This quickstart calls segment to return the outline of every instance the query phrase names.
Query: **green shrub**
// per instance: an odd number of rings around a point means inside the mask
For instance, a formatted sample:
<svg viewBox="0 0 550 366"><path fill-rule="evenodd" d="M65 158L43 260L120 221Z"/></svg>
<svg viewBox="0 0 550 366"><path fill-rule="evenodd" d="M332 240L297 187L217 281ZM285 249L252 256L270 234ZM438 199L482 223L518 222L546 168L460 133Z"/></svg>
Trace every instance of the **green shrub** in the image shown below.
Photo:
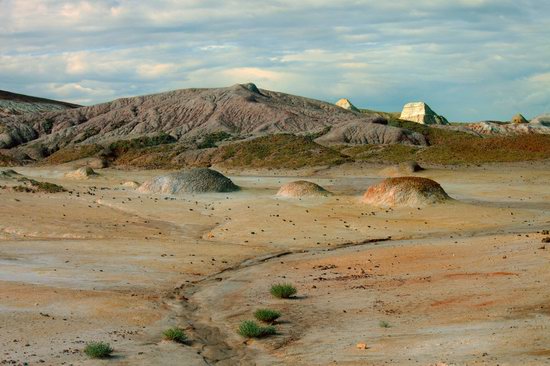
<svg viewBox="0 0 550 366"><path fill-rule="evenodd" d="M164 334L165 339L180 343L185 343L183 342L187 341L187 336L183 330L179 328L175 327L168 329L164 331L163 336Z"/></svg>
<svg viewBox="0 0 550 366"><path fill-rule="evenodd" d="M272 295L278 298L285 298L283 299L289 298L297 293L297 289L292 285L287 283L288 284L276 284L271 286L270 292Z"/></svg>
<svg viewBox="0 0 550 366"><path fill-rule="evenodd" d="M260 338L275 334L276 332L275 327L271 326L263 327L259 326L256 322L250 320L246 320L241 323L238 329L238 333L242 336L248 338Z"/></svg>
<svg viewBox="0 0 550 366"><path fill-rule="evenodd" d="M200 149L210 148L217 147L217 143L226 140L230 138L231 136L230 134L224 131L220 131L218 132L210 133L205 135L201 140L197 147Z"/></svg>
<svg viewBox="0 0 550 366"><path fill-rule="evenodd" d="M111 348L110 344L103 342L91 342L86 345L86 346L84 350L84 353L88 356L92 358L105 358L109 357L114 350Z"/></svg>
<svg viewBox="0 0 550 366"><path fill-rule="evenodd" d="M152 136L144 136L137 138L129 140L119 140L110 144L109 149L116 155L114 156L121 154L130 150L161 145L166 144L170 144L174 143L178 140L171 135L164 133L160 133Z"/></svg>
<svg viewBox="0 0 550 366"><path fill-rule="evenodd" d="M389 328L391 327L389 323L390 322L384 321L380 321L379 324L380 327L385 328Z"/></svg>
<svg viewBox="0 0 550 366"><path fill-rule="evenodd" d="M257 320L268 323L272 323L273 322L281 316L280 312L274 310L268 309L259 309L255 311L254 315Z"/></svg>

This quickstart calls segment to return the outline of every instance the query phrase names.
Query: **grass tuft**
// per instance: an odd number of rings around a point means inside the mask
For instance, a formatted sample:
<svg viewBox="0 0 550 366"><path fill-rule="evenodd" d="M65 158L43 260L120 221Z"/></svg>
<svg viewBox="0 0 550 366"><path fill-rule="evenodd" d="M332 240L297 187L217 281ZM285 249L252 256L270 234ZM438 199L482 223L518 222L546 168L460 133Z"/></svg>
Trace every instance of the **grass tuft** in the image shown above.
<svg viewBox="0 0 550 366"><path fill-rule="evenodd" d="M111 347L109 343L101 342L91 342L86 345L86 346L84 350L84 353L91 358L105 358L110 357L111 353L114 351Z"/></svg>
<svg viewBox="0 0 550 366"><path fill-rule="evenodd" d="M388 323L390 322L384 321L383 320L379 322L379 326L383 328L389 328L392 326Z"/></svg>
<svg viewBox="0 0 550 366"><path fill-rule="evenodd" d="M255 311L254 316L257 320L268 323L272 323L281 316L281 313L277 311L270 309L259 309Z"/></svg>
<svg viewBox="0 0 550 366"><path fill-rule="evenodd" d="M292 285L287 283L285 284L276 284L271 286L270 292L274 297L286 299L291 297L297 293L297 289Z"/></svg>
<svg viewBox="0 0 550 366"><path fill-rule="evenodd" d="M175 327L167 329L163 333L165 339L180 343L183 343L187 341L187 336L183 330L179 328Z"/></svg>
<svg viewBox="0 0 550 366"><path fill-rule="evenodd" d="M238 329L238 333L242 336L248 338L260 338L275 334L276 332L275 327L271 326L264 327L260 326L255 322L250 320L246 320L241 323Z"/></svg>

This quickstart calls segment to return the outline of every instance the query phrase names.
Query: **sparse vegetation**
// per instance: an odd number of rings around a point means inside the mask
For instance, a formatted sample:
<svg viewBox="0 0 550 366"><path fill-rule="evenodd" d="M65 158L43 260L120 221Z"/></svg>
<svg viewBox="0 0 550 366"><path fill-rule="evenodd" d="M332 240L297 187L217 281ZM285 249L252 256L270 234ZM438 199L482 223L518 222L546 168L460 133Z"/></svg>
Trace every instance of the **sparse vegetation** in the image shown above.
<svg viewBox="0 0 550 366"><path fill-rule="evenodd" d="M0 166L9 167L18 165L18 162L14 159L4 154L0 153Z"/></svg>
<svg viewBox="0 0 550 366"><path fill-rule="evenodd" d="M291 297L295 295L297 293L297 289L292 285L287 283L285 284L276 284L271 286L270 292L274 297L286 299Z"/></svg>
<svg viewBox="0 0 550 366"><path fill-rule="evenodd" d="M175 138L165 133L128 140L116 141L109 146L108 158L116 166L128 166L146 169L173 169L189 166L208 166L213 163L232 168L241 167L275 169L295 169L317 166L332 166L355 161L394 164L412 160L427 164L458 165L503 162L528 161L550 159L550 135L530 134L507 136L488 136L482 137L464 132L428 126L398 119L399 114L376 112L388 118L389 125L408 129L423 134L430 146L416 146L396 144L390 145L325 146L317 144L314 140L329 130L307 135L279 134L265 136L247 140L235 141L217 147L219 142L234 139L231 135L223 131L207 134L196 142L199 149L216 148L211 151L198 152L189 159L181 154L194 146L177 143ZM99 155L106 149L99 145L83 145L62 148L45 159L41 164L58 164ZM18 164L7 156L0 155L0 165L8 166Z"/></svg>
<svg viewBox="0 0 550 366"><path fill-rule="evenodd" d="M389 328L392 326L389 323L389 322L383 320L379 322L379 326L383 328Z"/></svg>
<svg viewBox="0 0 550 366"><path fill-rule="evenodd" d="M238 329L238 333L242 336L248 338L260 338L275 334L277 330L272 326L268 326L264 327L260 326L255 322L250 320L246 320L241 323Z"/></svg>
<svg viewBox="0 0 550 366"><path fill-rule="evenodd" d="M110 357L110 356L114 350L111 347L109 343L101 342L91 342L86 345L86 346L84 350L84 353L88 356L92 358L105 358Z"/></svg>
<svg viewBox="0 0 550 366"><path fill-rule="evenodd" d="M173 143L177 141L174 137L165 133L161 133L153 136L145 136L133 139L127 140L120 140L113 143L109 146L111 150L115 155L119 155L124 152L131 150Z"/></svg>
<svg viewBox="0 0 550 366"><path fill-rule="evenodd" d="M269 309L259 309L255 311L254 316L257 320L268 323L272 323L281 316L281 313L275 310Z"/></svg>
<svg viewBox="0 0 550 366"><path fill-rule="evenodd" d="M332 148L319 145L306 136L299 136L288 134L276 134L227 145L220 147L217 160L222 161L224 165L232 167L271 168L276 169L281 168L294 169L309 166L316 166L337 165L351 160Z"/></svg>
<svg viewBox="0 0 550 366"><path fill-rule="evenodd" d="M47 193L55 193L66 192L65 188L59 185L52 183L46 182L42 182L27 178L21 178L17 180L23 184L21 185L13 186L10 188L17 192L34 193L40 192ZM5 190L11 187L5 186L0 187Z"/></svg>
<svg viewBox="0 0 550 366"><path fill-rule="evenodd" d="M166 329L163 333L165 339L180 343L185 343L187 340L187 335L186 335L184 330L176 327Z"/></svg>
<svg viewBox="0 0 550 366"><path fill-rule="evenodd" d="M51 164L61 164L81 159L92 157L99 153L103 148L99 145L93 144L89 144L89 145L71 146L63 148L55 152L42 161L40 165Z"/></svg>
<svg viewBox="0 0 550 366"><path fill-rule="evenodd" d="M231 136L230 134L224 131L220 131L218 132L210 133L201 138L200 142L198 144L198 148L200 149L217 147L217 143L226 140L230 138Z"/></svg>

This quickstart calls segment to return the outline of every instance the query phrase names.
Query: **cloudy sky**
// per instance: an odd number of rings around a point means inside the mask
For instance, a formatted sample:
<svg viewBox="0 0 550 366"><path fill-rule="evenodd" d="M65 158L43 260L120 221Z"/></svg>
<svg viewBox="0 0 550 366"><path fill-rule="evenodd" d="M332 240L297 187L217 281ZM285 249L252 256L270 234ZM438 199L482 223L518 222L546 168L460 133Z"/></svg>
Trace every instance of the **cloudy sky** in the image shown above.
<svg viewBox="0 0 550 366"><path fill-rule="evenodd" d="M73 1L49 0L0 0L0 89L86 104L111 100L118 97L146 94L180 88L225 86L251 81L260 87L334 102L341 97L346 97L359 107L398 112L407 101L426 101L434 110L454 121L469 121L487 119L508 119L519 111L529 118L544 112L550 112L550 0L352 0L348 1L304 0L251 1L247 0L159 0L155 1L107 0Z"/></svg>

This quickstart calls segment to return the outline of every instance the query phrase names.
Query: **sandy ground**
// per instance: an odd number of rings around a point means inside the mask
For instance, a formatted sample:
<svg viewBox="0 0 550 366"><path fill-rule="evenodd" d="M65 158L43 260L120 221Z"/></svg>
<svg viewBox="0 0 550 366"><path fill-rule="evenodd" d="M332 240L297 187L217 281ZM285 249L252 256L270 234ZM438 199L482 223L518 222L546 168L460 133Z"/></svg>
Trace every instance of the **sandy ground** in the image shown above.
<svg viewBox="0 0 550 366"><path fill-rule="evenodd" d="M299 172L252 172L230 177L245 189L236 193L169 197L140 194L120 185L127 180L142 181L161 172L103 169L97 177L85 180L71 180L63 177L70 167L15 168L26 176L63 185L71 192L53 194L0 191L0 364L31 364L206 365L210 364L363 365L399 364L404 365L550 365L550 264L550 245L543 246L541 231L550 229L550 165L541 163L427 170L417 175L436 179L456 201L426 208L381 209L360 203L359 197L369 185L380 180L380 168L353 165L326 170ZM235 333L240 321L250 319L256 307L272 307L283 312L276 336L248 342ZM308 173L308 179L336 193L334 197L296 200L274 197L279 186ZM110 360L90 360L81 352L86 343L95 340L109 341L116 351ZM268 295L271 283L292 281L300 292L294 300L277 300ZM175 325L186 329L191 342L183 346L162 340L162 330ZM365 351L356 348L357 343L367 343Z"/></svg>

